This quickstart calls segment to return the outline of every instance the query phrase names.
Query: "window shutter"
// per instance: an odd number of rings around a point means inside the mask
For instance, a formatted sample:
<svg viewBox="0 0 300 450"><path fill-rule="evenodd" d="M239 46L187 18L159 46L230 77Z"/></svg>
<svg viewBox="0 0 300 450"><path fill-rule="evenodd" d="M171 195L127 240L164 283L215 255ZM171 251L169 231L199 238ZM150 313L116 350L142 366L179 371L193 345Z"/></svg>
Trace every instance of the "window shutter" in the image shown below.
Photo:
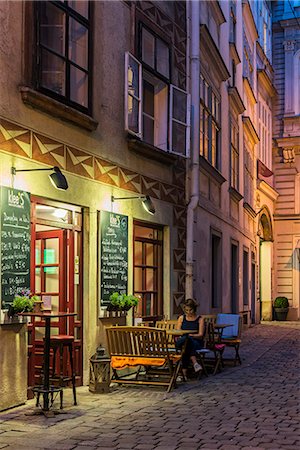
<svg viewBox="0 0 300 450"><path fill-rule="evenodd" d="M125 122L125 128L128 132L137 136L140 138L142 137L142 72L142 67L139 61L127 51L125 54Z"/></svg>
<svg viewBox="0 0 300 450"><path fill-rule="evenodd" d="M190 149L190 95L173 85L170 85L170 112L169 135L169 150L174 153L178 154L185 157L189 157Z"/></svg>

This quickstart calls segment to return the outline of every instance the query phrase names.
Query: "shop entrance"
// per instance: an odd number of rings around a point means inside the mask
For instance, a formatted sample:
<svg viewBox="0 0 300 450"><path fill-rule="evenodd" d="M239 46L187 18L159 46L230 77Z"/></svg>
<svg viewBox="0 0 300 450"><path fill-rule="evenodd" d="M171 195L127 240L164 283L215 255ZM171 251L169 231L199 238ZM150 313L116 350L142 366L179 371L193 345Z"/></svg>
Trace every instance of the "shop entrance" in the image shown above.
<svg viewBox="0 0 300 450"><path fill-rule="evenodd" d="M272 276L273 244L273 233L271 217L270 213L267 207L263 207L260 212L258 233L260 240L259 265L260 281L260 287L259 291L260 299L260 320L272 320Z"/></svg>
<svg viewBox="0 0 300 450"><path fill-rule="evenodd" d="M57 319L51 321L51 334L67 334L75 337L75 361L76 381L77 385L82 384L82 308L81 241L81 209L70 205L64 205L54 202L48 202L43 199L32 198L32 229L31 252L31 291L42 298L45 309L53 311L76 312L77 316ZM28 357L28 382L29 386L40 383L42 370L44 326L44 322L37 318L28 326L29 334ZM68 362L64 360L65 367Z"/></svg>

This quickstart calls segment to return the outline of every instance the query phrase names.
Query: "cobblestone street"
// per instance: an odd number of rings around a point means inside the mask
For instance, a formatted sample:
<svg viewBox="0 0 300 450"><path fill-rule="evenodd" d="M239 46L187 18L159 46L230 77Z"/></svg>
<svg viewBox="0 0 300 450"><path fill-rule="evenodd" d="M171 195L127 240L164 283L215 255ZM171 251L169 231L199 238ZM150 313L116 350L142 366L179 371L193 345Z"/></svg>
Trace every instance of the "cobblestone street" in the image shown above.
<svg viewBox="0 0 300 450"><path fill-rule="evenodd" d="M299 418L300 391L299 386L299 346L300 323L278 323L268 323L250 328L244 332L241 353L243 364L235 368L227 366L222 373L183 384L169 394L159 388L139 387L111 387L111 394L99 395L90 394L87 387L78 388L78 407L72 406L71 392L67 392L65 401L67 414L59 415L52 419L47 419L42 416L29 416L24 413L31 411L33 406L32 401L21 407L0 413L0 448L20 450L45 449L70 450L102 449L169 450L219 449L227 450L244 449L300 449Z"/></svg>

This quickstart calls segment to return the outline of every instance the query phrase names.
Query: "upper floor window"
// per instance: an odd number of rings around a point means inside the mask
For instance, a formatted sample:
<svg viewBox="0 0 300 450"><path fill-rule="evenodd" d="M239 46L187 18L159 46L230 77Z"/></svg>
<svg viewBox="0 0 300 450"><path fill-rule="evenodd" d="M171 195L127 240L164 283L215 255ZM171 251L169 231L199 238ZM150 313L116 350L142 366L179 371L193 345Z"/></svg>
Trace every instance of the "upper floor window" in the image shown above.
<svg viewBox="0 0 300 450"><path fill-rule="evenodd" d="M90 42L90 6L88 1L45 1L37 2L37 88L57 100L74 107L86 113L91 111L90 93L91 89L91 72L89 52Z"/></svg>
<svg viewBox="0 0 300 450"><path fill-rule="evenodd" d="M166 151L171 151L183 155L188 155L189 141L189 97L186 92L171 84L170 67L170 48L165 42L142 25L140 44L140 61L126 52L125 71L125 127L128 132L136 135L145 142Z"/></svg>
<svg viewBox="0 0 300 450"><path fill-rule="evenodd" d="M201 74L200 81L200 154L206 158L215 168L220 169L220 101L216 94Z"/></svg>
<svg viewBox="0 0 300 450"><path fill-rule="evenodd" d="M250 205L252 208L254 205L254 163L253 154L245 145L244 158L244 201Z"/></svg>
<svg viewBox="0 0 300 450"><path fill-rule="evenodd" d="M235 1L231 1L230 8L230 42L235 44L236 42L236 3Z"/></svg>
<svg viewBox="0 0 300 450"><path fill-rule="evenodd" d="M239 137L238 126L232 119L231 121L231 187L232 187L238 191L239 189Z"/></svg>
<svg viewBox="0 0 300 450"><path fill-rule="evenodd" d="M266 102L261 98L259 98L258 107L259 136L260 140L259 145L259 157L260 161L262 161L264 165L270 169L272 169L272 122L271 111Z"/></svg>

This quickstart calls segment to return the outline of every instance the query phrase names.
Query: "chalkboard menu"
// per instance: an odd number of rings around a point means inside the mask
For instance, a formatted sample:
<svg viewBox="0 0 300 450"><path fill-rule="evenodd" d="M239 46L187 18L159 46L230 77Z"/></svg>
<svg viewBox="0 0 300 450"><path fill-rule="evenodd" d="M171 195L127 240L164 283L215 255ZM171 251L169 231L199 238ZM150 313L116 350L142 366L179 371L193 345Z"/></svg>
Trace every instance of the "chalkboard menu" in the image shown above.
<svg viewBox="0 0 300 450"><path fill-rule="evenodd" d="M20 293L24 289L30 289L30 193L6 187L0 187L1 197L1 208L0 212L1 216L0 222L1 230L1 301L2 307L7 307L13 300L16 293Z"/></svg>
<svg viewBox="0 0 300 450"><path fill-rule="evenodd" d="M101 211L100 216L100 227L101 233L100 237L101 245L100 244L101 252L101 306L106 306L110 303L109 296L114 292L127 293L128 269L128 217L123 215L105 211Z"/></svg>

